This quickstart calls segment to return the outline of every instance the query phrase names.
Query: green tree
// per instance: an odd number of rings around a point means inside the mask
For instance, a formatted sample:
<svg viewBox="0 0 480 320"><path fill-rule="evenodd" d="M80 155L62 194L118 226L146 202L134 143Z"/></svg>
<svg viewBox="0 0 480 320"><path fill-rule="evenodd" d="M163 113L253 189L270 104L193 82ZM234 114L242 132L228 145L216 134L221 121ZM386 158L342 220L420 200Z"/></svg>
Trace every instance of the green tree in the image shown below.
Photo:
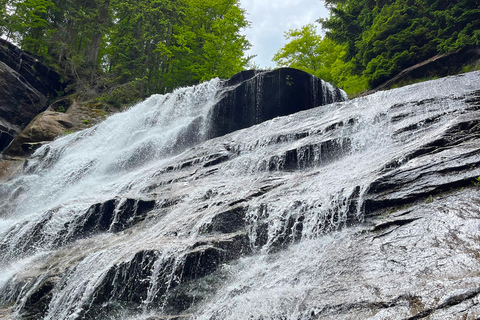
<svg viewBox="0 0 480 320"><path fill-rule="evenodd" d="M8 0L0 0L0 37L6 37L8 32L9 26L9 22L10 16L7 11L8 11L7 8Z"/></svg>
<svg viewBox="0 0 480 320"><path fill-rule="evenodd" d="M346 63L350 64L351 70L358 75L363 74L372 88L389 79L402 70L440 53L447 53L480 45L480 2L476 0L455 0L449 1L427 0L328 0L326 2L331 11L330 17L320 21L327 32L327 37L347 47L347 52L343 59Z"/></svg>
<svg viewBox="0 0 480 320"><path fill-rule="evenodd" d="M308 24L300 28L286 31L284 35L288 43L283 46L274 56L272 60L280 67L291 67L303 70L312 74L322 74L322 77L329 82L332 79L325 79L330 77L328 70L319 70L325 68L325 66L331 65L332 61L327 61L332 55L328 54L329 52L322 49L322 37L316 33L315 26L314 24Z"/></svg>
<svg viewBox="0 0 480 320"><path fill-rule="evenodd" d="M444 53L449 52L467 47L471 47L480 46L480 1L476 0L459 0L449 2L448 6L441 6L441 2L432 5L433 10L432 14L438 27L440 40L438 44L439 51Z"/></svg>
<svg viewBox="0 0 480 320"><path fill-rule="evenodd" d="M74 74L86 69L91 73L98 66L99 54L102 44L102 40L110 25L110 17L109 0L1 0L0 5L1 20L0 25L1 34L24 49L44 58L44 62L55 67L60 71L66 74Z"/></svg>
<svg viewBox="0 0 480 320"><path fill-rule="evenodd" d="M56 0L0 0L0 34L18 44L23 48L44 58L44 62L55 67L67 77L74 78L85 87L95 85L97 90L109 90L119 85L129 89L124 91L139 98L154 92L165 92L179 86L193 84L216 77L226 78L243 69L248 61L243 52L249 48L249 43L240 32L248 25L244 11L239 6L238 0Z"/></svg>
<svg viewBox="0 0 480 320"><path fill-rule="evenodd" d="M62 60L68 61L67 65L72 69L76 69L80 68L89 70L89 73L93 72L97 67L99 63L99 53L102 47L104 37L111 25L110 8L110 0L70 0L66 1L58 0L54 0L56 3L57 13L55 21L56 32L51 39L51 47L50 52L57 57L60 64Z"/></svg>
<svg viewBox="0 0 480 320"><path fill-rule="evenodd" d="M182 4L176 1L156 0L149 0L145 1L135 0L113 0L115 22L109 35L110 43L108 50L109 69L116 75L121 83L142 79L153 81L156 77L159 70L161 70L164 60L162 53L157 50L157 45L167 43L171 41L172 33L172 26L178 24L178 17Z"/></svg>
<svg viewBox="0 0 480 320"><path fill-rule="evenodd" d="M349 60L354 59L357 52L356 43L360 41L363 33L371 24L375 15L378 13L379 7L383 6L383 3L388 2L388 0L383 1L379 0L326 0L325 3L330 11L330 17L327 19L319 19L318 22L320 22L328 37L338 43L345 45L347 50L345 58Z"/></svg>
<svg viewBox="0 0 480 320"><path fill-rule="evenodd" d="M227 78L244 69L248 62L248 58L243 54L250 46L244 35L241 34L241 30L248 26L244 10L240 8L238 0L186 0L186 9L179 24L174 27L173 43L166 47L162 44L157 48L170 57L167 72L164 76L166 87L170 89L180 85L190 85L216 77Z"/></svg>
<svg viewBox="0 0 480 320"><path fill-rule="evenodd" d="M16 43L26 50L38 55L42 56L46 54L48 46L47 40L52 31L50 16L54 6L53 2L49 0L36 0L14 1L10 1L3 1L3 7L2 11L3 19L3 29L7 38Z"/></svg>
<svg viewBox="0 0 480 320"><path fill-rule="evenodd" d="M362 40L357 43L358 52L356 57L362 64L365 69L364 73L369 80L371 86L376 86L384 82L402 70L419 62L435 55L437 51L436 46L433 40L434 29L431 28L432 24L429 16L425 15L425 7L418 3L408 0L398 0L391 4L383 6L378 15L376 15L371 25L367 30L363 32Z"/></svg>
<svg viewBox="0 0 480 320"><path fill-rule="evenodd" d="M336 42L328 38L322 38L316 31L315 24L309 24L301 28L288 31L284 34L288 41L274 56L272 60L275 61L278 67L293 67L310 73L326 81L331 82L342 88L349 94L355 94L367 88L365 79L361 76L355 75L353 64L344 62L344 59L347 54L347 47Z"/></svg>

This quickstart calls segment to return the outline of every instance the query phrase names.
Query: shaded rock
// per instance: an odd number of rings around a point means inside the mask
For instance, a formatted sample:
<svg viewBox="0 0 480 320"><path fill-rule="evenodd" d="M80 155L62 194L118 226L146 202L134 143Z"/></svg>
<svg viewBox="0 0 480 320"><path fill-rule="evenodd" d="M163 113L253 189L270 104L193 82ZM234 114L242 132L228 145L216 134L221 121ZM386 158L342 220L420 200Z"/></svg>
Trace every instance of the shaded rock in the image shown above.
<svg viewBox="0 0 480 320"><path fill-rule="evenodd" d="M43 318L48 310L48 306L51 300L56 283L55 281L51 281L51 279L46 279L40 283L37 283L35 287L33 292L31 292L27 299L23 302L23 306L21 314L22 319L29 320L33 320Z"/></svg>
<svg viewBox="0 0 480 320"><path fill-rule="evenodd" d="M40 242L46 248L55 248L72 242L80 238L83 238L104 232L116 233L127 229L144 220L146 216L155 206L155 201L151 200L146 200L125 198L123 199L113 199L92 205L82 213L78 215L71 221L66 223L52 235L45 236L52 224L60 213L60 208L53 209L45 213L43 218L30 224L26 233L20 234L14 229L9 231L4 242L0 243L0 251L6 257L8 254L4 251L7 243L12 239L17 239L16 256L22 256L31 253ZM21 241L17 241L19 237L24 239Z"/></svg>
<svg viewBox="0 0 480 320"><path fill-rule="evenodd" d="M140 308L143 303L154 308L158 304L163 305L162 309L168 314L178 314L188 309L192 304L201 300L203 296L196 296L191 290L192 281L202 278L215 272L221 264L238 258L242 255L249 253L248 242L245 234L235 233L218 238L206 238L204 242L199 242L187 249L179 256L164 255L160 252L153 250L140 251L130 260L114 266L108 271L102 282L96 289L88 308L82 316L87 319L97 319L99 315L107 315L118 312L125 308L132 310ZM193 288L198 287L194 283Z"/></svg>
<svg viewBox="0 0 480 320"><path fill-rule="evenodd" d="M75 238L81 236L88 236L89 234L109 231L110 232L117 232L125 230L142 221L145 219L147 213L153 209L155 205L155 200L124 199L113 199L111 200L91 206L84 215L80 217L73 222L73 232L70 230L70 237Z"/></svg>
<svg viewBox="0 0 480 320"><path fill-rule="evenodd" d="M63 90L65 86L62 77L56 72L40 62L40 58L36 57L31 54L20 49L14 45L0 38L0 152L2 152L19 133L23 129L29 124L32 119L47 108L48 101L57 97Z"/></svg>
<svg viewBox="0 0 480 320"><path fill-rule="evenodd" d="M238 231L245 227L245 216L246 208L241 206L236 206L228 210L217 214L213 218L211 222L203 226L201 231L205 233L219 232L222 233L230 233Z"/></svg>
<svg viewBox="0 0 480 320"><path fill-rule="evenodd" d="M0 61L4 63L21 75L23 79L49 99L53 99L57 97L59 93L63 91L65 87L64 80L61 75L56 72L42 63L40 58L19 48L3 39L0 39Z"/></svg>
<svg viewBox="0 0 480 320"><path fill-rule="evenodd" d="M3 150L8 146L10 142L14 139L15 135L14 131L10 128L9 129L7 124L3 124L2 127L3 131L0 130L0 143L1 147L0 149Z"/></svg>
<svg viewBox="0 0 480 320"><path fill-rule="evenodd" d="M230 87L210 113L212 125L208 133L208 138L216 137L278 117L334 102L343 101L347 99L346 93L305 72L290 68L281 68L272 71L260 72L253 70L240 72L225 82L225 86Z"/></svg>
<svg viewBox="0 0 480 320"><path fill-rule="evenodd" d="M0 152L6 148L17 134L38 114L47 108L48 100L44 95L33 87L18 73L4 63L0 61Z"/></svg>
<svg viewBox="0 0 480 320"><path fill-rule="evenodd" d="M279 170L298 170L327 164L338 159L349 152L351 148L351 143L349 139L337 139L335 140L328 140L314 143L308 142L294 149L287 150L287 151L280 155L275 156L266 161L264 165L266 169L270 171Z"/></svg>

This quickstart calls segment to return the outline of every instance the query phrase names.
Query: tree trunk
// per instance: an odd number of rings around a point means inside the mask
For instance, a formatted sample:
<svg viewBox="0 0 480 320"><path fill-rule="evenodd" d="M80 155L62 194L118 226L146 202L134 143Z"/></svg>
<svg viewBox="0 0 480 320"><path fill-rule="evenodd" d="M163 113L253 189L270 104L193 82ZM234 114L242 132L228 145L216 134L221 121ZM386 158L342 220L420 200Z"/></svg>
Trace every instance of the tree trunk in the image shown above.
<svg viewBox="0 0 480 320"><path fill-rule="evenodd" d="M88 67L92 69L92 71L95 69L98 63L98 58L99 50L101 46L104 33L105 26L107 25L109 17L109 0L104 1L98 1L98 15L95 22L96 26L96 30L94 33L88 49L86 50L85 55L85 61Z"/></svg>

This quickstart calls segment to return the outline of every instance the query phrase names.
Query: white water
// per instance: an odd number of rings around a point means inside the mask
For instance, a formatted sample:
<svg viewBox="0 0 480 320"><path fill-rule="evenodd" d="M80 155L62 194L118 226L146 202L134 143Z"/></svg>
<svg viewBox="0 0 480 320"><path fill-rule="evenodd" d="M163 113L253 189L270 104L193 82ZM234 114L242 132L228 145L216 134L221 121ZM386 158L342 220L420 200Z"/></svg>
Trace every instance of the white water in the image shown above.
<svg viewBox="0 0 480 320"><path fill-rule="evenodd" d="M0 187L3 205L0 210L0 243L8 247L0 265L0 289L14 276L20 278L62 270L65 274L50 303L45 319L75 319L89 303L92 294L112 267L131 260L141 250L157 251L153 279L161 273L168 283L175 281L172 270L162 269L163 263L173 256L176 264L180 264L186 250L199 241L209 239L200 232L216 214L229 208L229 204L249 197L264 186L272 187L275 191L249 199L246 217L248 235L255 255L225 268L231 282L222 287L195 315L199 319L276 319L281 315L286 319L303 319L302 299L307 299L309 291L322 282L322 249L344 239L341 233L325 236L326 231L336 230L347 223L351 196L358 191L360 199L354 213L356 221L363 221L361 197L381 169L393 163L403 163L408 152L433 139L448 127L449 121L465 113L465 106L456 101L456 97L479 89L478 72L463 76L463 82L450 78L377 94L349 102L334 104L272 120L256 126L205 142L183 152L177 141L179 135L197 119L206 119L210 108L218 97L219 81L215 80L197 87L182 89L168 96L154 96L124 113L115 115L96 127L59 139L37 151L26 170L27 174ZM72 222L92 205L116 197L148 198L156 201L156 209L145 221L124 232L100 234L88 239L82 239L69 246L57 248L55 241L63 231L71 232ZM163 302L154 302L160 284L153 282L140 309L131 311L137 319L162 310ZM289 219L304 226L294 238L301 241L284 252L271 254L272 249L283 242ZM213 154L227 154L230 160L218 166L215 173L200 165L180 170L180 165L193 159L200 163ZM49 210L52 216L45 223L40 237L27 249L23 243ZM398 131L410 125L435 116L443 116L442 121L421 127L413 133ZM319 144L328 140L336 141L343 152L330 158ZM286 152L293 149L298 152L298 169L285 170ZM199 136L194 139L197 144L204 139L205 121L200 121ZM436 103L413 106L417 100L440 98ZM165 210L161 206L172 199L182 200ZM412 113L396 122L390 121L407 110ZM308 156L305 150L309 145L318 145ZM311 157L311 165L305 165L304 157ZM294 136L299 133L307 133L302 139ZM266 232L266 240L261 242L262 232ZM23 302L19 301L15 307L20 310ZM408 107L391 108L400 103Z"/></svg>
<svg viewBox="0 0 480 320"><path fill-rule="evenodd" d="M33 191L21 195L21 201L17 199L17 205L21 203L21 207L15 207L15 216L23 216L46 210L71 201L79 202L83 199L102 199L110 196L114 196L127 187L130 180L152 161L159 161L185 149L189 144L183 145L176 142L194 121L201 120L195 143L204 140L206 122L209 111L216 101L221 80L216 79L196 87L179 89L172 94L152 96L143 102L121 114L116 114L95 127L65 136L38 150L26 170L29 174L16 184ZM14 215L7 212L2 214L3 217Z"/></svg>
<svg viewBox="0 0 480 320"><path fill-rule="evenodd" d="M205 140L207 118L211 108L218 100L221 83L218 78L195 87L178 89L172 94L153 96L123 113L114 115L95 127L65 136L39 149L25 168L26 174L0 187L0 243L12 248L6 251L0 259L1 288L17 273L26 269L28 262L35 264L35 260L39 253L48 253L55 245L61 231L74 219L81 216L92 204L114 198L120 194L142 197L138 190L128 191L131 182L141 178L152 164L159 165L166 159L195 143ZM94 284L116 260L115 250L110 249L93 253L74 272L81 273L79 278L69 283L60 294L59 301L54 297L49 318L60 319L80 306L75 306L70 300L86 299ZM25 242L32 236L35 227L45 219L44 213L54 212L43 228L41 236L32 243ZM182 141L186 132L194 135L190 141ZM193 122L196 126L193 130L189 129Z"/></svg>
<svg viewBox="0 0 480 320"><path fill-rule="evenodd" d="M370 96L301 113L262 124L232 139L236 141L248 141L240 145L240 150L250 150L225 166L223 174L239 175L250 174L258 175L263 167L262 160L282 151L278 145L270 146L270 141L285 132L319 132L331 123L342 122L344 127L331 135L326 134L328 138L352 137L352 148L348 154L332 163L322 164L301 174L283 175L281 182L288 181L271 195L250 203L248 214L251 238L254 242L259 220L268 222L268 242L257 255L241 259L234 264L223 267L229 276L224 286L191 317L196 320L219 319L225 320L246 319L276 320L318 319L316 305L320 304L335 306L346 296L353 297L352 304L365 298L367 289L353 286L347 288L344 283L355 284L355 277L361 277L363 269L351 274L343 273L357 262L344 252L350 250L351 236L361 236L354 231L325 234L326 230L318 227L333 225L335 229L346 221L348 200L356 186L360 186L360 203L357 207L357 217L360 222L363 218L361 198L369 184L377 178L379 171L388 170L392 163L408 165L408 153L420 146L434 140L457 118L468 114L467 105L458 102L458 98L480 89L479 72L462 76L462 84L454 77L379 93ZM278 253L269 253L270 245L283 235L288 217L303 218L302 241ZM418 130L401 132L415 122L420 124ZM443 117L438 123L429 124L425 119ZM384 317L381 313L368 319L390 319L391 315ZM394 123L392 119L404 114L405 118ZM435 98L439 100L424 104L416 103ZM351 119L356 119L355 125L345 125ZM288 130L292 122L297 126L295 130ZM348 257L352 260L335 259L330 257ZM331 319L338 319L334 314ZM351 266L343 268L343 264Z"/></svg>

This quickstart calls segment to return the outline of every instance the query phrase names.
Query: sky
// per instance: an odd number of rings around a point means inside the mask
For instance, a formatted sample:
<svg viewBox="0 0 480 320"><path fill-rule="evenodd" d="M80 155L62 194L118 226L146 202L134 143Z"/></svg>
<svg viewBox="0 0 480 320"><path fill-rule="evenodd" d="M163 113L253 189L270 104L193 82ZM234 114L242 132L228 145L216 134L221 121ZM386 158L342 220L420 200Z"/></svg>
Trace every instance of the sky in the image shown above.
<svg viewBox="0 0 480 320"><path fill-rule="evenodd" d="M258 55L254 59L255 64L260 67L274 67L275 63L271 60L273 56L286 42L284 32L313 22L320 17L328 17L328 10L326 9L322 0L240 0L241 5L247 12L247 20L251 22L251 26L243 32L252 45L252 47L247 53L247 55Z"/></svg>

